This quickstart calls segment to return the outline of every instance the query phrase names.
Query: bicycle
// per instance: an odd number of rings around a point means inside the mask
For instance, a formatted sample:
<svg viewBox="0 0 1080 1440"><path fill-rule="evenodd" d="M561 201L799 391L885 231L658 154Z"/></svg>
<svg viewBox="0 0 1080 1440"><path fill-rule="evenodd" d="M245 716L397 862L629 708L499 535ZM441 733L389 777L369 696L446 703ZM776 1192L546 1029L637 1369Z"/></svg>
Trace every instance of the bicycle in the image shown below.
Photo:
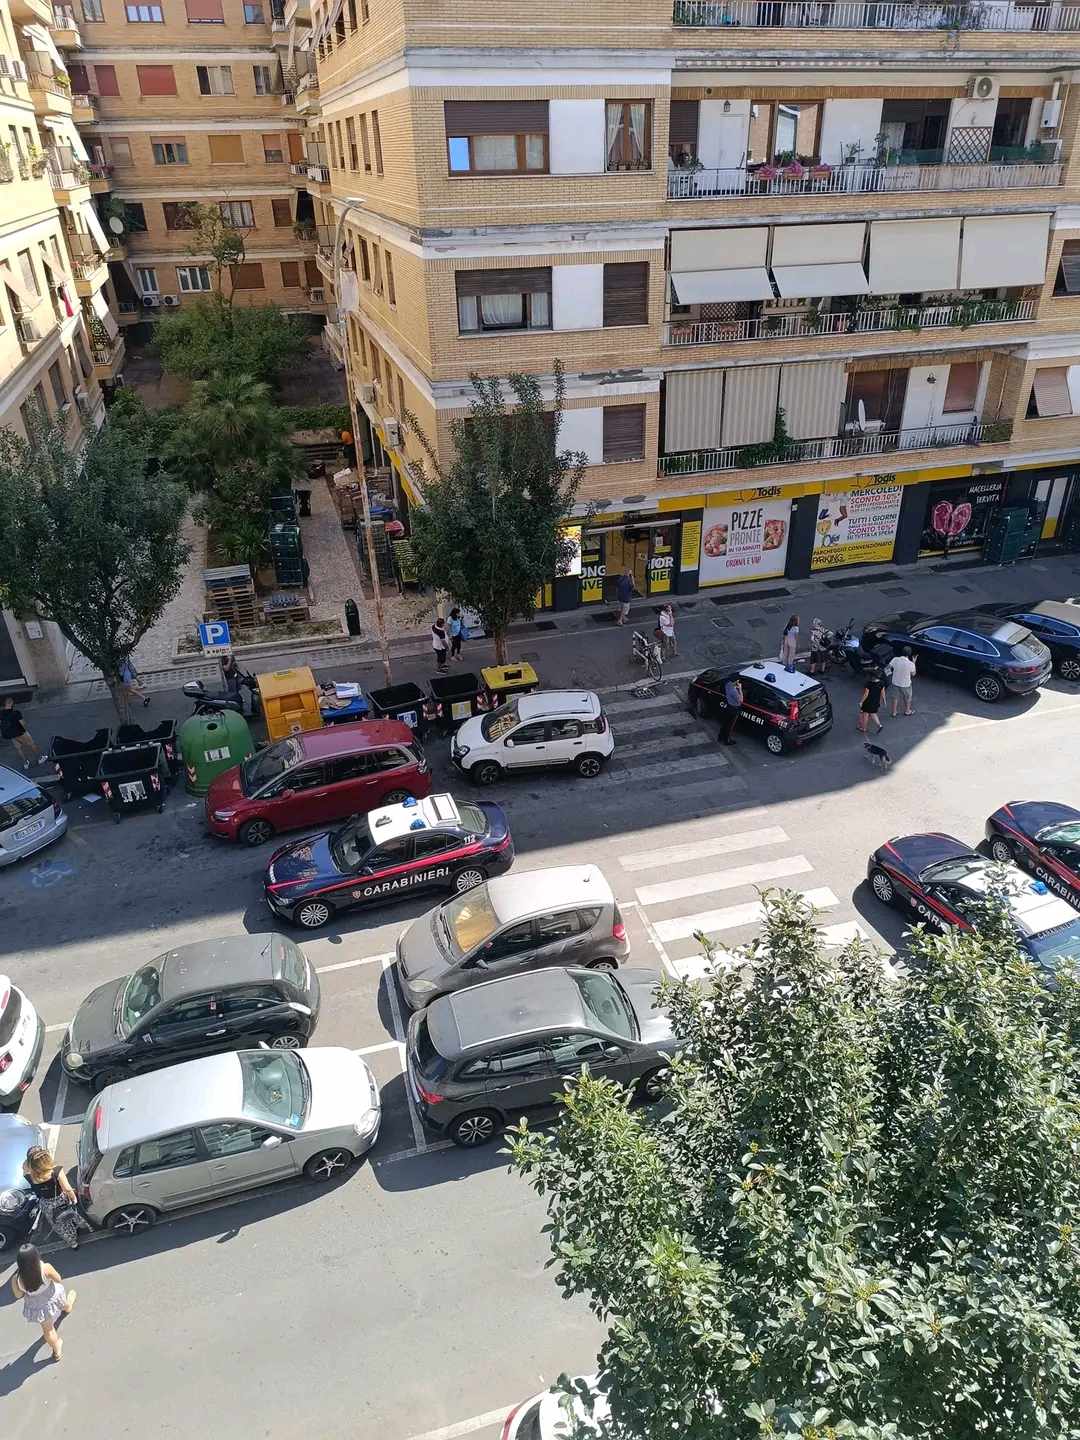
<svg viewBox="0 0 1080 1440"><path fill-rule="evenodd" d="M639 631L634 631L632 638L632 661L642 664L647 670L652 680L657 683L663 676L663 660L660 644L656 639L650 640Z"/></svg>

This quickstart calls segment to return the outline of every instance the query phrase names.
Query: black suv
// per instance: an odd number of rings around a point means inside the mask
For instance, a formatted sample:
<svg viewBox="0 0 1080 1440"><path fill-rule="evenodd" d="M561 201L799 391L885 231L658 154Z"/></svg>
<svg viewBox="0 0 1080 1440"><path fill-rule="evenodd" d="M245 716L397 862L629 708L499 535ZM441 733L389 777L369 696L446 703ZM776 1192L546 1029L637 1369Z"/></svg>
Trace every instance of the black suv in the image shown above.
<svg viewBox="0 0 1080 1440"><path fill-rule="evenodd" d="M1073 682L1080 681L1080 603L1045 600L1030 604L1004 604L982 607L988 613L1012 620L1025 627L1049 649L1053 664L1063 679Z"/></svg>
<svg viewBox="0 0 1080 1440"><path fill-rule="evenodd" d="M317 1023L320 1000L319 980L298 946L279 934L263 933L199 942L169 951L132 973L98 987L81 1003L61 1045L61 1065L70 1078L99 1090L134 1073L226 1050L253 1048L262 1042L273 1048L298 1048L306 1045Z"/></svg>
<svg viewBox="0 0 1080 1440"><path fill-rule="evenodd" d="M931 618L909 610L865 625L861 642L866 649L885 643L896 653L909 646L916 661L919 676L958 681L972 688L980 701L995 702L1008 693L1025 696L1038 688L1051 676L1052 664L1049 649L1027 629L1014 621L977 611L962 612Z"/></svg>
<svg viewBox="0 0 1080 1440"><path fill-rule="evenodd" d="M739 720L740 727L761 734L770 753L778 754L824 735L832 727L833 717L828 692L820 682L799 671L789 672L778 659L749 663L737 670L706 669L690 683L688 699L691 710L700 717L720 718L725 711L724 688L728 678L738 678L742 685L743 699Z"/></svg>

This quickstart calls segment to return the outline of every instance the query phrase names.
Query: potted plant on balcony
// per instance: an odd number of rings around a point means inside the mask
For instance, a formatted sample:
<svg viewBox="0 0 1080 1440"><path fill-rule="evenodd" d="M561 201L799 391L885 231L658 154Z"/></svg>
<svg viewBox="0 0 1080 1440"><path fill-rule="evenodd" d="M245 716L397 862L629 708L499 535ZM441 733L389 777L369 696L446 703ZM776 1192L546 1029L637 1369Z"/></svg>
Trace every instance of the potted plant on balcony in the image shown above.
<svg viewBox="0 0 1080 1440"><path fill-rule="evenodd" d="M30 171L34 178L39 178L44 175L48 164L47 156L41 151L35 147L31 147L28 154Z"/></svg>
<svg viewBox="0 0 1080 1440"><path fill-rule="evenodd" d="M816 160L810 166L809 175L815 189L825 189L833 171L833 167L820 160Z"/></svg>
<svg viewBox="0 0 1080 1440"><path fill-rule="evenodd" d="M793 158L785 164L782 171L783 179L791 181L801 181L806 179L808 172L806 166L797 158Z"/></svg>
<svg viewBox="0 0 1080 1440"><path fill-rule="evenodd" d="M766 163L758 166L753 173L753 179L763 185L767 185L778 179L780 175L779 167Z"/></svg>
<svg viewBox="0 0 1080 1440"><path fill-rule="evenodd" d="M14 172L11 164L10 153L11 147L9 142L0 141L0 182L11 182L14 178Z"/></svg>
<svg viewBox="0 0 1080 1440"><path fill-rule="evenodd" d="M295 238L302 243L313 242L317 239L317 231L314 223L305 221L295 223L293 227Z"/></svg>

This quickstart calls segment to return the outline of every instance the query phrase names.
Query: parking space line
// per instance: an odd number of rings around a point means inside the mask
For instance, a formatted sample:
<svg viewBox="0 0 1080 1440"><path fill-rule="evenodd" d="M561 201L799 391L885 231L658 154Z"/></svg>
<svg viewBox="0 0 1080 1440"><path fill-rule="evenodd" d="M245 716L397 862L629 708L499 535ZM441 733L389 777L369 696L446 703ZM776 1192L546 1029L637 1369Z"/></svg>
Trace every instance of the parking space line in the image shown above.
<svg viewBox="0 0 1080 1440"><path fill-rule="evenodd" d="M383 961L383 972L386 983L388 1002L390 1007L394 1034L398 1045L400 1066L404 1076L406 1070L405 1037L406 1033L401 1014L396 987L395 977L390 967L395 956L387 955ZM417 1151L422 1152L428 1148L422 1124L406 1079L405 1090L412 1130Z"/></svg>
<svg viewBox="0 0 1080 1440"><path fill-rule="evenodd" d="M357 1056L364 1057L377 1053L401 1048L396 1040L389 1041L361 1048L354 1051Z"/></svg>
<svg viewBox="0 0 1080 1440"><path fill-rule="evenodd" d="M431 1142L425 1142L421 1148L410 1148L375 1158L374 1163L379 1166L395 1163L442 1150L455 1148L453 1142L449 1140L442 1140Z"/></svg>
<svg viewBox="0 0 1080 1440"><path fill-rule="evenodd" d="M677 978L678 973L670 957L644 907L636 900L619 900L620 908L635 911L640 917L648 939L655 950L665 971L671 976Z"/></svg>
<svg viewBox="0 0 1080 1440"><path fill-rule="evenodd" d="M395 958L393 952L386 952L380 954L322 966L315 967L316 973L321 975L369 964L381 964L385 970L387 963Z"/></svg>
<svg viewBox="0 0 1080 1440"><path fill-rule="evenodd" d="M460 1437L490 1426L502 1423L518 1401L513 1401L502 1407L460 1422L437 1428L409 1437L409 1440L455 1440Z"/></svg>
<svg viewBox="0 0 1080 1440"><path fill-rule="evenodd" d="M66 1030L70 1022L62 1022L45 1026L45 1033L51 1033Z"/></svg>

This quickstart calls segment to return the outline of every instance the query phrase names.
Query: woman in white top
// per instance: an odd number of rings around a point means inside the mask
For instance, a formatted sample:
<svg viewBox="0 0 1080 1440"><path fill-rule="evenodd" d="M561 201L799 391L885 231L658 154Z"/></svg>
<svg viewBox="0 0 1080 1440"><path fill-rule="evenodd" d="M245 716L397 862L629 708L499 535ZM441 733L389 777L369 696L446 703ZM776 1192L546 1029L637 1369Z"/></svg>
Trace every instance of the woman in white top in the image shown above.
<svg viewBox="0 0 1080 1440"><path fill-rule="evenodd" d="M668 656L674 656L678 654L674 610L669 602L663 606L659 612L658 629Z"/></svg>
<svg viewBox="0 0 1080 1440"><path fill-rule="evenodd" d="M11 1281L14 1297L23 1301L23 1315L26 1320L40 1325L43 1337L50 1348L55 1360L61 1360L63 1344L56 1330L56 1324L60 1317L71 1312L77 1297L77 1291L66 1292L60 1275L51 1264L44 1262L35 1246L26 1243L17 1251L16 1272Z"/></svg>

